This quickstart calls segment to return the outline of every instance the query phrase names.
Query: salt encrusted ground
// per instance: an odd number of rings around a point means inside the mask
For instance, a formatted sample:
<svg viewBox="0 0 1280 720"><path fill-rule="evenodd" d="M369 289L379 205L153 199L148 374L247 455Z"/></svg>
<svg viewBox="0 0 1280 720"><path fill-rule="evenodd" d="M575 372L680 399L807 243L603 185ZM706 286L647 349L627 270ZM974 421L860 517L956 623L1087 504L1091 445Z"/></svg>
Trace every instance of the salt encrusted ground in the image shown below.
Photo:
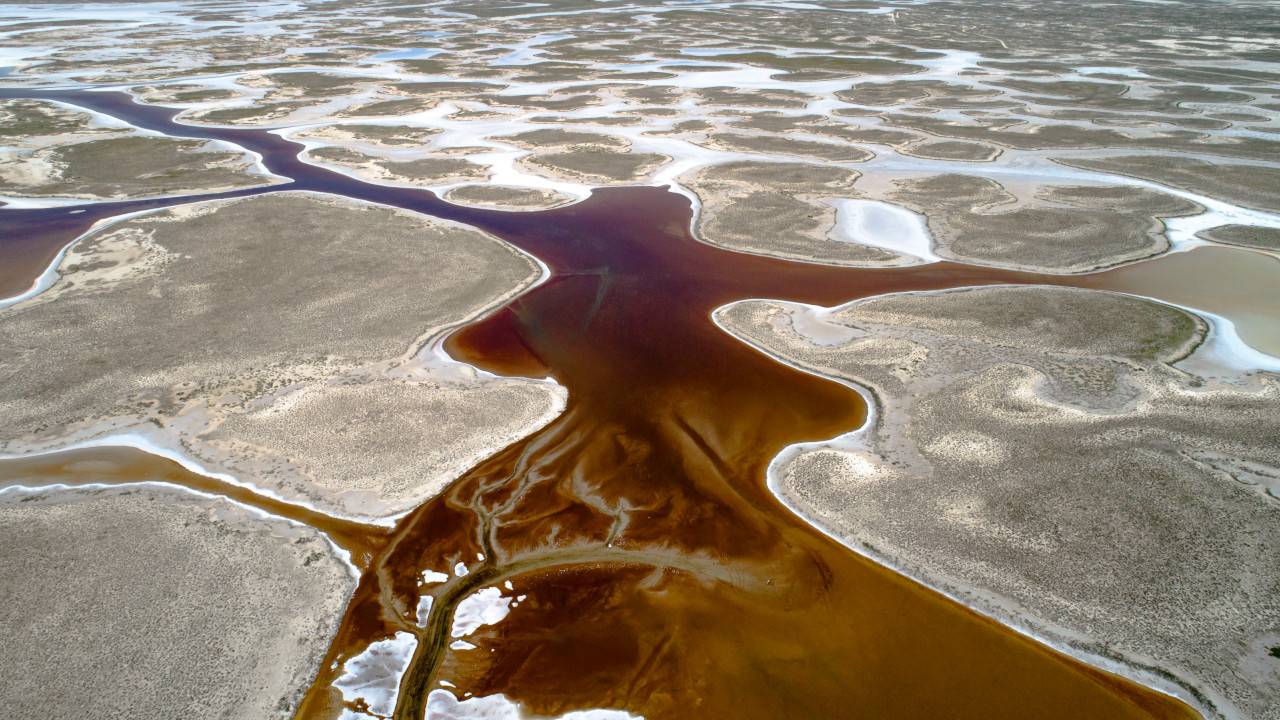
<svg viewBox="0 0 1280 720"><path fill-rule="evenodd" d="M10 716L48 719L133 716L164 717L289 718L323 658L357 580L321 533L305 526L264 515L222 499L199 496L177 488L146 484L111 488L0 491L0 545L15 550L0 554L0 664L6 668L0 686Z"/></svg>
<svg viewBox="0 0 1280 720"><path fill-rule="evenodd" d="M454 202L512 210L564 205L604 183L674 184L695 203L700 239L751 252L858 266L949 260L1073 273L1209 243L1276 250L1280 58L1270 3L736 2L705 3L325 3L251 3L57 4L41 9L53 22L30 22L28 6L0 7L0 75L5 86L122 85L144 102L182 107L184 122L273 127L308 144L306 159L377 182L431 188ZM876 424L843 449L808 448L775 479L778 489L828 530L1006 620L1094 654L1169 668L1227 714L1278 718L1275 560L1276 394L1274 375L1199 380L1168 365L1204 326L1174 311L1098 293L987 290L867 301L828 317L874 330L874 338L818 318L808 309L748 303L723 311L720 320L780 357L870 385L881 400ZM386 211L286 196L244 202L263 210L222 226L229 212L178 211L97 231L63 260L64 284L0 313L0 448L22 452L120 432L141 433L274 491L340 513L379 517L412 506L489 450L541 425L565 402L554 385L472 375L425 349L432 332L494 306L538 277L529 261L457 227L431 225L432 236L485 255L493 286L444 286L455 303L421 308L423 276L440 258L425 252L392 264L376 233L361 234L358 259L304 242L282 256L243 243L273 211L330 231L389 223L418 238L423 222ZM239 149L160 137L53 103L0 101L0 193L11 206L195 192L269 182ZM1256 346L1271 347L1273 311L1233 299L1221 308ZM458 701L435 691L432 708L442 716L514 711L501 696ZM1177 302L1220 303L1179 271ZM455 426L421 420L421 410L479 421ZM222 267L216 287L202 283L197 259ZM1181 367L1199 372L1219 357L1202 351ZM191 242L203 228L236 252ZM42 515L109 501L97 500L37 507ZM71 389L50 405L43 383ZM324 263L351 267L333 278L318 270ZM132 518L151 506L132 502L120 512Z"/></svg>
<svg viewBox="0 0 1280 720"><path fill-rule="evenodd" d="M1273 551L1280 543L1280 381L1270 372L1207 380L1175 366L1204 341L1207 325L1196 317L1168 306L1104 292L1032 286L884 296L828 310L771 301L742 301L716 313L722 326L782 361L870 388L876 410L871 426L851 437L797 448L775 462L773 487L796 509L845 543L1017 626L1092 655L1123 661L1178 680L1221 713L1266 719L1280 715L1280 662L1266 654L1280 643L1280 561Z"/></svg>
<svg viewBox="0 0 1280 720"><path fill-rule="evenodd" d="M36 199L41 198L91 200L128 199L214 192L272 184L280 180L263 173L256 157L234 146L198 140L176 139L140 131L116 120L52 102L27 100L0 100L0 184L0 196Z"/></svg>
<svg viewBox="0 0 1280 720"><path fill-rule="evenodd" d="M564 407L564 389L548 381L496 378L438 356L428 345L446 329L473 319L540 280L539 264L489 235L454 224L328 196L282 193L234 201L191 205L130 218L90 233L68 251L57 269L61 278L46 292L0 311L0 454L45 450L122 433L140 434L273 493L343 515L378 519L414 507L482 458L545 424Z"/></svg>

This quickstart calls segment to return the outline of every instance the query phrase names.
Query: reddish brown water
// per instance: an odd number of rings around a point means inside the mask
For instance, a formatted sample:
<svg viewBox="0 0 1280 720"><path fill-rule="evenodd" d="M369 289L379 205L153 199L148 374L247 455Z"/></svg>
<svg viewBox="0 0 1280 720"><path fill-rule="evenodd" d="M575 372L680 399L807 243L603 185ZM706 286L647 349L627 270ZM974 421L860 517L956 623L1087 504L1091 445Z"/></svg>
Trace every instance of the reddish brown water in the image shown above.
<svg viewBox="0 0 1280 720"><path fill-rule="evenodd" d="M42 487L53 485L81 486L90 484L117 485L141 482L158 482L178 485L202 492L217 495L307 524L327 534L337 545L350 552L353 564L363 571L384 550L390 531L386 528L331 517L306 507L270 498L248 488L189 471L174 461L130 447L94 447L24 457L0 459L0 489L13 486Z"/></svg>
<svg viewBox="0 0 1280 720"><path fill-rule="evenodd" d="M396 718L420 718L426 694L443 679L478 697L503 692L539 715L591 707L624 708L650 718L998 717L1194 717L1182 703L1065 658L852 553L790 514L765 487L766 465L787 444L835 436L863 423L866 406L853 390L782 366L721 331L709 319L714 308L736 299L768 297L829 305L885 292L1058 279L945 264L898 270L852 270L781 261L719 250L689 238L690 207L683 197L658 189L599 190L587 203L557 211L497 218L481 225L549 263L554 277L498 313L453 335L445 346L454 356L498 373L553 376L570 389L569 409L550 426L478 466L405 520L361 586L325 668L399 629L412 629L423 570L446 572L461 560L472 568L467 576L431 587L435 605L401 690ZM502 621L467 638L477 649L449 650L452 606L475 590L509 580L526 599ZM331 672L323 672L298 717L332 717L339 706Z"/></svg>
<svg viewBox="0 0 1280 720"><path fill-rule="evenodd" d="M427 694L445 679L458 695L505 693L539 715L590 707L623 708L650 718L1191 718L1196 713L1172 698L1081 664L1010 631L847 550L789 513L764 486L768 462L788 444L831 437L861 425L866 407L853 390L776 363L720 330L710 320L712 309L737 299L764 297L831 305L881 293L997 283L1065 282L1058 278L943 264L896 270L840 269L732 253L696 242L687 233L691 213L686 199L660 189L607 190L574 207L541 213L498 213L451 208L422 192L373 186L288 161L297 147L260 131L201 131L259 150L272 170L298 179L295 188L322 189L460 219L494 233L546 261L553 278L485 320L454 334L446 345L454 356L498 373L553 376L570 389L570 406L553 424L485 461L403 520L386 541L352 528L347 543L367 543L371 559L332 648L296 717L329 719L341 713L342 697L332 686L339 662L401 629L421 638L401 689L395 717L420 719ZM477 649L449 650L453 609L469 593L506 580L525 598L505 619L468 637ZM461 560L470 573L429 588L436 600L429 618L414 618L423 570L446 572ZM150 108L127 117L140 125L174 132L176 126ZM106 93L83 102L108 112Z"/></svg>

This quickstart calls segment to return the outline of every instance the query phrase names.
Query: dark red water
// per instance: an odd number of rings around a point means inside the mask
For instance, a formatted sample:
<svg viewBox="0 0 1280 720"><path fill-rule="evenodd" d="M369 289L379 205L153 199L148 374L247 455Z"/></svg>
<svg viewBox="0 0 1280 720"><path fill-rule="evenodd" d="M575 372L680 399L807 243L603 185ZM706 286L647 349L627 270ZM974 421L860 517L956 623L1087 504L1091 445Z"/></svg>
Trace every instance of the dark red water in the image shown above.
<svg viewBox="0 0 1280 720"><path fill-rule="evenodd" d="M742 298L765 297L830 305L881 293L997 283L1055 282L1064 279L945 264L893 270L860 270L782 261L719 250L690 238L688 200L655 187L601 190L579 205L547 212L512 214L454 208L424 192L376 187L289 160L299 147L259 131L200 130L201 136L219 137L264 153L269 168L296 179L294 187L335 192L469 222L541 258L553 276L500 311L450 336L446 347L455 357L499 373L552 376L570 389L568 410L543 430L489 458L404 519L386 542L379 542L333 646L297 717L336 717L343 707L334 664L401 629L419 635L418 649L402 684L396 718L421 718L427 694L447 679L459 695L504 693L544 716L587 707L615 707L656 718L1196 718L1181 702L1053 652L849 551L792 515L765 488L765 468L778 451L795 442L828 438L861 425L867 408L855 391L772 361L714 326L709 315L716 307ZM525 598L505 619L466 638L476 649L449 650L453 609L472 591L507 581ZM132 105L97 94L94 108L172 134L195 134L168 121L169 111ZM423 570L446 572L461 560L471 572L427 589L436 598L429 618L415 618Z"/></svg>

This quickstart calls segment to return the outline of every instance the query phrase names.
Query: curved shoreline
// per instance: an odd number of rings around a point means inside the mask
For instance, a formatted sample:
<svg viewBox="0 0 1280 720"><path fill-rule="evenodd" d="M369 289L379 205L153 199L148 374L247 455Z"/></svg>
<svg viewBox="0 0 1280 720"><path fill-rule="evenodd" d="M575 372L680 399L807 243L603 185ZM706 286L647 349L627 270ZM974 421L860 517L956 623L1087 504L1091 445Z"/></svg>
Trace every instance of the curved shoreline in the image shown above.
<svg viewBox="0 0 1280 720"><path fill-rule="evenodd" d="M543 270L543 274L539 281L539 284L546 279L547 274L550 272L548 265L539 261L542 266ZM440 345L438 346L442 346L444 338L442 336ZM499 312L498 310L494 310L493 313ZM492 317L492 314L485 317ZM772 463L769 464L772 466ZM533 286L536 287L537 285Z"/></svg>
<svg viewBox="0 0 1280 720"><path fill-rule="evenodd" d="M997 178L1035 177L1041 185L1056 183L1091 182L1148 189L1196 203L1204 211L1188 216L1168 219L1165 235L1169 241L1169 248L1153 254L1068 274L1088 273L1124 266L1202 245L1217 245L1196 235L1208 228L1229 224L1280 228L1280 215L1244 208L1187 190L1121 174L1084 170L1054 162L1053 151L1038 151L1030 154L1043 162L1032 168L1012 167L986 162L981 174ZM255 126L207 125L187 122L180 117L187 109L147 104L133 94L114 93L127 97L138 111L168 116L168 126L162 130L129 120L129 126L175 138L201 139L228 142L255 157L270 177L290 180L293 176L272 171L260 151L237 142L234 137L265 133L279 137L282 142L299 147L298 153L286 164L295 167L305 166L340 175L363 186L405 191L429 189L439 198L447 190L468 181L423 186L381 181L357 176L352 169L302 160L301 156L314 146L327 145L314 140L290 140L287 136L307 127L367 123L406 122L405 118L361 117L337 119L329 118L302 124L260 128ZM813 162L812 158L779 154L719 151L679 139L656 138L640 130L627 127L601 127L587 131L626 138L640 152L664 152L675 158L655 175L636 184L670 184L674 191L689 198L694 206L694 226L702 213L702 203L696 192L682 184L677 177L707 167L736 161L781 162ZM94 94L111 95L105 88L93 87L88 89L0 88L0 98L46 99L95 113L104 114L93 103L75 102L77 95L88 101ZM909 174L966 172L959 161L908 159L908 165L895 171ZM872 157L869 161L849 162L823 162L825 166L870 170L880 169L882 158ZM528 152L485 137L480 133L475 136L494 149L509 147L502 155L524 155ZM528 124L521 115L510 119L520 129L555 129L557 124ZM438 115L454 105L447 99L435 109L408 116L410 124L418 122L417 115ZM970 259L962 261L973 266L1018 269L1014 266ZM587 196L589 186L582 183L570 183L579 203ZM441 199L438 204L453 208L446 216L478 208L448 203ZM539 181L526 187L561 187L557 182L536 176ZM180 196L163 196L151 200L167 202L177 200ZM883 151L893 166L895 153L889 149ZM517 92L508 84L499 82L507 92ZM696 150L693 155L676 151L680 148ZM303 68L275 72L307 72ZM76 206L90 206L94 202L79 202ZM233 196L244 191L233 191L224 195ZM264 191L284 189L267 186ZM421 127L436 127L429 122ZM193 200L200 196L183 195ZM866 198L882 201L873 195ZM133 85L109 86L127 88ZM174 133L174 128L187 131ZM359 199L369 199L364 193Z"/></svg>
<svg viewBox="0 0 1280 720"><path fill-rule="evenodd" d="M125 483L82 483L78 484L56 483L28 486L12 484L0 486L0 495L8 493L33 495L46 492L78 489L91 490L110 488L161 487L175 490L203 498L223 500L258 517L282 520L295 526L313 529L324 538L334 553L343 560L345 566L353 580L359 581L361 569L354 563L352 552L335 541L330 534L311 524L287 515L270 512L259 505L236 499L226 494L201 490L176 482L149 480L139 480ZM166 453L150 453L159 457L176 461L186 470L220 480L214 475L194 469ZM98 445L86 445L79 448L68 448L61 452L92 447L133 447L148 453L152 452L136 445L122 444L114 445L105 443ZM6 460L34 458L55 453L39 453L31 455L0 456L0 463Z"/></svg>
<svg viewBox="0 0 1280 720"><path fill-rule="evenodd" d="M996 609L1009 601L979 587L962 585L926 570L921 566L877 551L865 543L857 545L830 527L824 519L781 485L781 469L802 453L816 449L862 449L861 439L868 431L880 426L884 406L874 389L837 376L825 374L786 359L742 338L722 324L716 316L722 310L737 304L770 300L766 298L746 298L715 309L710 318L719 329L772 360L800 372L845 386L862 396L868 408L866 420L860 427L830 438L803 442L788 446L769 463L766 474L767 486L774 496L796 516L833 541L850 550L1026 637L1102 670L1124 676L1133 681L1192 705L1202 704L1187 681L1169 682L1151 672L1151 668L1124 659L1118 660L1090 652L1065 638L1073 635L1064 628L1046 627L1032 615L1015 607L1009 608L1003 613ZM984 605L975 604L971 598L975 593L984 600ZM806 307L825 311L837 310L810 305ZM880 295L853 301L848 304L886 296ZM1211 711L1218 706L1211 704L1205 709ZM901 294L917 294L910 290Z"/></svg>
<svg viewBox="0 0 1280 720"><path fill-rule="evenodd" d="M336 367L313 377L299 377L254 401L287 403L304 386L328 387L334 379L342 378L440 385L455 389L472 388L505 393L522 387L537 388L551 399L551 413L528 419L534 422L519 434L535 432L563 411L565 390L552 378L501 377L453 359L443 348L444 339L452 333L503 308L515 298L545 283L552 274L546 264L497 238L452 221L431 219L431 227L448 232L465 232L494 245L496 254L508 254L534 272L513 288L503 288L474 308L465 307L465 317L441 317L445 324L439 324L430 314L422 319L426 326L412 328L413 334L394 355L362 360L349 368ZM214 420L226 414L180 402L180 414L158 430L142 424L145 413L100 419L64 437L12 440L11 449L25 447L30 453L96 445L131 445L154 453L163 448L176 458L194 453L205 463L227 466L228 459L220 459L223 452L210 437L201 438L205 423L202 412L214 412ZM341 201L343 207L376 208L416 222L425 220L422 215L386 205L329 194L288 190L274 197L300 198L322 202ZM246 487L271 500L283 500L312 508L318 507L295 487L287 499L270 488L235 479L244 469L216 478ZM97 237L108 227L131 219L147 218L157 212L172 212L172 207L163 211L145 210L114 217L78 238ZM215 212L254 200L235 199L177 205ZM374 516L360 512L358 520L391 525L410 508L404 508ZM329 497L327 512L336 517L358 519L334 505L344 494L339 492L338 498ZM508 443L504 440L500 444L487 446L475 460L493 455ZM324 484L299 467L294 469L307 482ZM197 427L184 418L186 409L196 413ZM452 480L473 463L469 462L444 480ZM291 484L276 478L273 488ZM29 293L20 299L40 298L39 293ZM455 460L440 458L446 467ZM505 426L499 436L510 434ZM73 242L64 253L77 244Z"/></svg>
<svg viewBox="0 0 1280 720"><path fill-rule="evenodd" d="M867 451L879 459L871 464L878 469L888 468L885 448L910 441L904 439L906 417L901 415L894 422L884 418L885 406L878 386L867 386L828 371L824 372L787 358L723 324L718 314L740 304L767 303L821 317L866 302L893 296L937 295L970 290L1038 287L1034 285L989 285L936 291L910 291L869 297L830 307L796 302L781 302L764 299L742 299L717 308L710 317L718 328L770 359L804 373L849 387L866 398L869 409L867 420L860 428L825 440L808 441L789 446L775 457L766 471L769 490L787 508L829 538L856 553L909 578L1021 634L1106 671L1120 674L1197 707L1207 716L1222 716L1236 720L1251 716L1191 669L1172 661L1164 663L1132 647L1121 650L1110 649L1117 636L1100 631L1097 637L1046 618L1013 598L929 568L929 557L882 549L858 539L857 521L820 513L783 481L784 469L797 457L813 451L827 450L858 456ZM1171 365L1193 366L1206 377L1280 371L1280 360L1253 350L1235 338L1230 321L1215 315L1174 305L1205 322L1203 340ZM858 335L833 339L808 335L796 327L799 319L788 313L793 331L815 348L841 344ZM1168 305L1157 299L1116 292L1120 295Z"/></svg>

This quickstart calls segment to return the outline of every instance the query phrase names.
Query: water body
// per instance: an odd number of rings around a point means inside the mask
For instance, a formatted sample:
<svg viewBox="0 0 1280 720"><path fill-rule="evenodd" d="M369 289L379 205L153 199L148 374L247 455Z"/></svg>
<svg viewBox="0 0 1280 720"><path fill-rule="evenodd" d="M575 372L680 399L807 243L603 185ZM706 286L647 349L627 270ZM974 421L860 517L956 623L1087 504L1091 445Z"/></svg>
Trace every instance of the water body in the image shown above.
<svg viewBox="0 0 1280 720"><path fill-rule="evenodd" d="M144 482L180 485L200 492L222 496L313 527L325 533L336 545L350 554L352 563L363 571L385 547L388 534L387 528L331 517L305 507L263 496L246 488L191 471L172 460L133 447L89 447L23 457L0 458L0 491L16 486L41 487L52 485L78 486L86 484L117 485Z"/></svg>
<svg viewBox="0 0 1280 720"><path fill-rule="evenodd" d="M465 222L501 237L547 263L552 278L492 315L453 334L445 345L453 356L497 373L554 377L571 391L568 410L546 428L490 458L402 520L385 541L364 540L373 555L318 678L297 714L301 718L335 718L342 709L339 663L411 626L419 638L395 703L395 718L422 718L428 694L446 680L457 696L505 694L540 716L591 707L622 708L649 718L723 717L1066 718L1193 718L1196 714L1181 702L1053 651L849 551L790 513L764 486L767 463L789 443L829 438L861 425L868 409L854 390L777 363L721 331L710 321L713 308L738 299L763 297L826 305L884 293L998 283L1071 283L1071 279L940 263L890 270L837 268L734 253L698 242L688 234L692 211L686 198L657 187L600 190L578 205L537 213L494 212L450 206L424 191L375 186L298 162L300 146L260 130L193 128L172 123L173 110L135 105L124 95L104 93L25 93L73 102L170 135L223 139L262 154L266 168L295 182L216 198L295 188L331 192ZM188 198L34 211L0 209L4 245L38 228L25 253L53 258L91 218L192 201ZM490 586L521 598L499 622L479 628L459 644L452 635L454 609L466 598Z"/></svg>

